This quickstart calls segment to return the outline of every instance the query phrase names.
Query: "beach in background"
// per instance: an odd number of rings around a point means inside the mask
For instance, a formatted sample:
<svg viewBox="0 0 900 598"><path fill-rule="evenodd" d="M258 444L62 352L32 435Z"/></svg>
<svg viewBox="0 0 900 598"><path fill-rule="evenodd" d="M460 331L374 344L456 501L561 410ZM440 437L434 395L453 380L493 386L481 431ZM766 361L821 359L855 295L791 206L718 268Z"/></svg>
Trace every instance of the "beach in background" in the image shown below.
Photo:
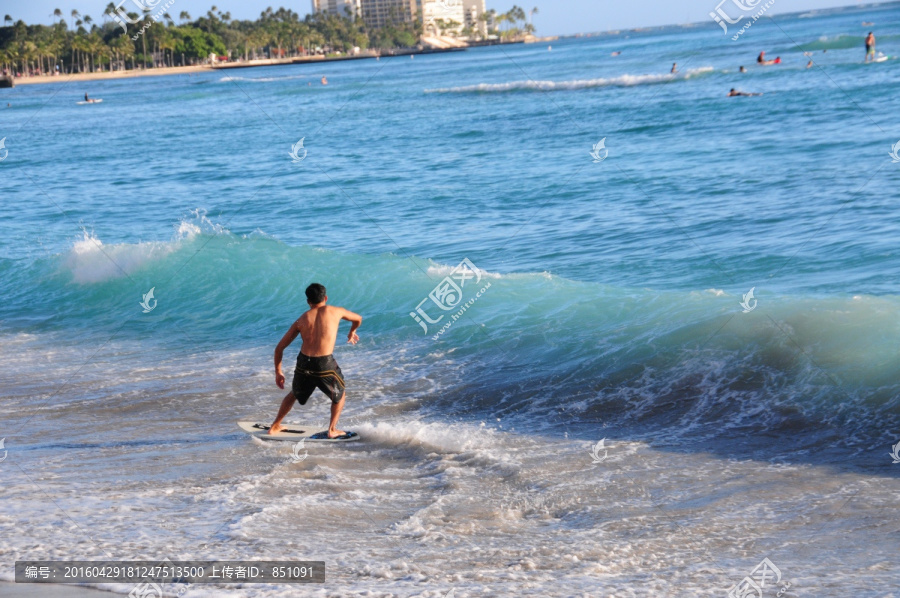
<svg viewBox="0 0 900 598"><path fill-rule="evenodd" d="M900 225L895 204L900 172L890 153L899 138L900 6L889 4L760 19L735 42L714 23L444 54L113 80L61 81L0 90L0 178L0 418L6 456L0 463L0 580L12 581L15 560L261 559L326 561L326 585L240 584L179 587L185 597L334 596L697 596L722 598L767 558L779 571L764 597L897 597L900 469L889 453L900 438ZM298 461L290 443L263 443L238 430L238 419L272 420L283 394L274 384L271 352L306 306L303 291L311 281L326 284L330 301L364 315L360 344L335 348L349 393L340 428L359 432L362 442L310 446ZM327 427L328 399L318 394L287 419ZM873 28L888 61L864 65L863 37ZM445 292L467 259L476 273L449 299ZM134 585L105 583L102 588L127 595ZM288 381L299 345L284 354ZM760 50L782 64L756 67ZM731 87L762 96L726 98ZM86 92L104 103L78 106Z"/></svg>

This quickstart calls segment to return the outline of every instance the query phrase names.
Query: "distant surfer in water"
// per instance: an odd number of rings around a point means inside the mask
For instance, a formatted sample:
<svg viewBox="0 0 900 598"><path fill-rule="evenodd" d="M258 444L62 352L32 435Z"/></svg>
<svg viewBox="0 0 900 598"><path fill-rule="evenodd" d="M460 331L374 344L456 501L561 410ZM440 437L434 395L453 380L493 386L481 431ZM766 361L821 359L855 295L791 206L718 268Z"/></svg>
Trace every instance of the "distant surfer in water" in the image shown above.
<svg viewBox="0 0 900 598"><path fill-rule="evenodd" d="M670 73L672 74L676 74L678 71L677 67L677 63L673 63Z"/></svg>
<svg viewBox="0 0 900 598"><path fill-rule="evenodd" d="M321 84L323 85L327 85L328 83L326 76L323 75L321 79Z"/></svg>
<svg viewBox="0 0 900 598"><path fill-rule="evenodd" d="M750 93L739 91L733 88L728 92L728 97L749 97L763 95L760 93Z"/></svg>
<svg viewBox="0 0 900 598"><path fill-rule="evenodd" d="M767 60L765 57L765 51L761 51L757 59L757 63L763 66L773 65L782 63L780 57L776 57L776 59L772 60Z"/></svg>
<svg viewBox="0 0 900 598"><path fill-rule="evenodd" d="M875 37L873 32L869 32L865 40L866 53L865 62L867 63L871 60L875 60L876 49L875 51L876 42Z"/></svg>
<svg viewBox="0 0 900 598"><path fill-rule="evenodd" d="M85 93L84 96L84 101L87 102L91 102L91 100L89 98L88 93Z"/></svg>
<svg viewBox="0 0 900 598"><path fill-rule="evenodd" d="M291 409L295 400L304 406L317 387L332 399L331 416L327 437L332 438L343 436L345 432L336 428L344 404L345 394L344 379L340 368L332 355L340 322L344 320L351 322L347 343L356 344L359 338L356 332L362 322L362 317L344 308L326 305L328 299L325 286L314 282L306 288L307 302L310 308L293 323L276 347L274 357L276 385L284 390L285 378L282 369L283 351L300 335L302 342L292 383L292 390L284 397L277 415L268 432L273 435L283 429L281 422Z"/></svg>

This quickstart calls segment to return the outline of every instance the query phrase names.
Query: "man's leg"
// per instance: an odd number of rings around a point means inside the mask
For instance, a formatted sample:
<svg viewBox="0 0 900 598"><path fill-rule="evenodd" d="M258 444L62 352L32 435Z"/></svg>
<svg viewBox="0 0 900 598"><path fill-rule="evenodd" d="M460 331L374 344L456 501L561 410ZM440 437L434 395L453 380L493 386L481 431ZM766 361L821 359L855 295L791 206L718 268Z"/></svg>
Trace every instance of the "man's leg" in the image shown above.
<svg viewBox="0 0 900 598"><path fill-rule="evenodd" d="M295 398L292 391L284 397L275 420L270 427L268 434L275 434L283 429L281 422L291 410L295 402Z"/></svg>
<svg viewBox="0 0 900 598"><path fill-rule="evenodd" d="M340 400L336 403L332 403L331 408L331 416L330 423L327 435L330 439L338 436L345 435L344 431L335 429L344 404L346 394L345 391L342 395Z"/></svg>

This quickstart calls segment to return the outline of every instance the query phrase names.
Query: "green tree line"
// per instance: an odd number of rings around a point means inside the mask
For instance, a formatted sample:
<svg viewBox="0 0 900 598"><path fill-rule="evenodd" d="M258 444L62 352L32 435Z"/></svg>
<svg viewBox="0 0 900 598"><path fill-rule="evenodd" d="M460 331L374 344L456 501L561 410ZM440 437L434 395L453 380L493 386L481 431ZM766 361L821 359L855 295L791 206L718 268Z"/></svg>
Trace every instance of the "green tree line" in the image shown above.
<svg viewBox="0 0 900 598"><path fill-rule="evenodd" d="M364 19L318 13L302 18L291 10L266 8L257 20L233 20L230 14L213 6L206 14L195 19L186 11L180 12L177 23L170 14L148 9L141 14L128 12L127 32L113 17L116 7L111 1L98 22L89 15L73 10L67 15L57 8L53 13L55 23L51 25L29 25L6 14L0 29L0 63L4 70L15 73L37 72L51 73L58 67L62 73L90 72L196 64L207 60L210 54L227 57L232 60L299 56L317 52L326 53L347 52L356 47L386 49L415 46L422 31L422 22L389 24L381 28L368 27ZM135 5L125 2L124 7Z"/></svg>

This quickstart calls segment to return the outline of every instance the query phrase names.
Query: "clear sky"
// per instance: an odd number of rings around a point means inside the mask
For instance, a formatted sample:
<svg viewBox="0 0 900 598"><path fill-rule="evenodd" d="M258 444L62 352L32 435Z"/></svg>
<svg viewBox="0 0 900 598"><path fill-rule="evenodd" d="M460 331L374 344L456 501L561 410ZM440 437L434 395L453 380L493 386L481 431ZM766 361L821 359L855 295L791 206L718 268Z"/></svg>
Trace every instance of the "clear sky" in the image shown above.
<svg viewBox="0 0 900 598"><path fill-rule="evenodd" d="M540 12L533 19L539 35L562 35L587 32L703 21L709 19L708 13L715 8L720 0L528 0L519 4L527 11L536 6ZM74 8L99 22L109 0L0 0L0 16L8 14L17 20L22 19L29 23L49 23L54 9L59 8L68 16ZM204 13L214 4L222 11L229 11L233 18L254 19L268 6L275 8L283 6L304 15L311 10L310 0L216 0L176 0L169 12L174 17L186 10L194 17ZM769 14L861 4L852 0L776 0ZM502 0L486 0L487 8L503 12L517 2ZM132 0L125 0L125 7L131 6Z"/></svg>

